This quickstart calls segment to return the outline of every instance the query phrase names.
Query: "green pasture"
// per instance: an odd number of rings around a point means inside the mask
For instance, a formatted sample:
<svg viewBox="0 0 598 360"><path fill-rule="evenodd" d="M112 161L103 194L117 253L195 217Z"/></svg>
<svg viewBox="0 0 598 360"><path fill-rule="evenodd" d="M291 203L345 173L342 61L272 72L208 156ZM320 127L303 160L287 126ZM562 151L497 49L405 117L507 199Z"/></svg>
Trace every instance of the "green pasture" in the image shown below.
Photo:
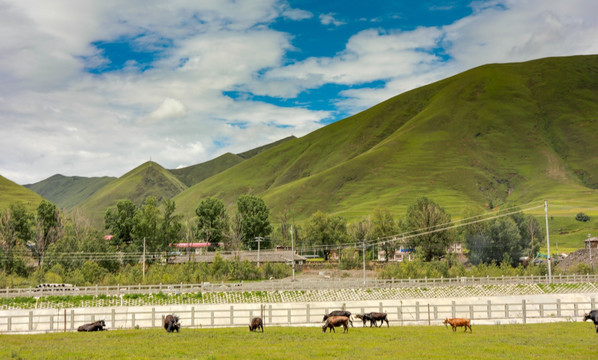
<svg viewBox="0 0 598 360"><path fill-rule="evenodd" d="M399 326L376 328L362 328L360 324L345 334L340 328L334 333L322 334L320 327L265 327L265 333L250 333L247 328L182 329L180 333L167 333L161 329L127 330L92 333L61 333L34 335L1 335L0 359L218 359L596 359L598 355L598 335L590 322L567 322L548 324L508 325L494 325L476 326L474 321L473 333L453 332L443 326Z"/></svg>

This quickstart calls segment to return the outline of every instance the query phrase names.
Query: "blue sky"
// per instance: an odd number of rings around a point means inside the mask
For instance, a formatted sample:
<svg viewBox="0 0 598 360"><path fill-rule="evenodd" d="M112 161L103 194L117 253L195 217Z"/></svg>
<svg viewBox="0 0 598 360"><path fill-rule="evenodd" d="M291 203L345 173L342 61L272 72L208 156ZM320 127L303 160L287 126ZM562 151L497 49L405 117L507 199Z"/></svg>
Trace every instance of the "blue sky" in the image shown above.
<svg viewBox="0 0 598 360"><path fill-rule="evenodd" d="M147 0L112 1L72 0L0 0L0 137L0 175L22 184L40 181L56 173L83 176L119 176L151 158L168 169L205 162L227 152L239 153L290 135L301 136L370 107L393 96L483 64L531 60L543 57L598 53L598 2L591 0L362 1L342 0L315 1L241 0L198 1L174 0L166 2Z"/></svg>

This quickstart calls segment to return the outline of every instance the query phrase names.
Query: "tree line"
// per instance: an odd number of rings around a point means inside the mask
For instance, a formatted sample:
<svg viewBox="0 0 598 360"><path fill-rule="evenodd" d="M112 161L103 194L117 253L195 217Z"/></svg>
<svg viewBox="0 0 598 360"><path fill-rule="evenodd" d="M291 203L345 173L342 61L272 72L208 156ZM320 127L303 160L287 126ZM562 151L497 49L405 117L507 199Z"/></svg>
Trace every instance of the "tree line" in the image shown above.
<svg viewBox="0 0 598 360"><path fill-rule="evenodd" d="M222 201L211 196L198 202L193 219L184 220L182 214L177 214L175 201L165 199L160 205L155 197L147 197L141 207L128 200L122 200L105 211L103 230L94 229L76 210L67 215L47 200L42 200L35 212L29 212L23 203L16 202L0 212L0 269L6 274L14 273L24 277L36 271L41 278L45 271L59 264L64 273L73 270L102 273L115 273L127 266L138 264L143 250L147 253L148 264L174 251L170 244L182 242L203 242L211 244L211 250L229 251L257 249L256 237L264 240L259 244L263 250L278 245L290 246L291 225L296 248L305 252L312 251L327 260L335 249L349 251L340 251L342 264L347 267L359 267L358 251L362 246L367 247L370 254L376 248L391 256L401 246L408 248L424 263L445 258L450 245L455 242L462 242L467 249L467 256L472 264L505 264L516 266L521 256L534 256L544 239L542 228L533 216L514 211L509 215L486 221L476 222L458 229L447 227L452 217L439 205L427 197L418 198L408 209L404 217L396 218L388 209L378 208L370 215L352 223L339 216L316 210L303 224L290 224L288 211L282 211L276 229L270 222L270 210L261 198L251 195L241 195L237 200L236 212L231 215ZM469 211L467 216L480 215L473 211ZM104 241L104 233L112 236ZM34 264L27 263L33 258Z"/></svg>

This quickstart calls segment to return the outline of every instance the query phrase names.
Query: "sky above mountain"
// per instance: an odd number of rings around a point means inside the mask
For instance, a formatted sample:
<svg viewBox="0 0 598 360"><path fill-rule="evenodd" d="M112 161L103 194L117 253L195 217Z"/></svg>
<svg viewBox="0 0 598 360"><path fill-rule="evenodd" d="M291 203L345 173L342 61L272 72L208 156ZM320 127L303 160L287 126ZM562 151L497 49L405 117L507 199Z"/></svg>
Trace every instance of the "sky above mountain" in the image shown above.
<svg viewBox="0 0 598 360"><path fill-rule="evenodd" d="M239 153L292 135L300 137L320 127L359 112L393 96L483 64L524 61L543 57L598 54L598 0L495 0L481 1L325 0L236 0L104 1L82 0L0 0L0 174L20 184L37 182L55 174L87 176L119 176L150 159L170 169L204 162L227 152Z"/></svg>

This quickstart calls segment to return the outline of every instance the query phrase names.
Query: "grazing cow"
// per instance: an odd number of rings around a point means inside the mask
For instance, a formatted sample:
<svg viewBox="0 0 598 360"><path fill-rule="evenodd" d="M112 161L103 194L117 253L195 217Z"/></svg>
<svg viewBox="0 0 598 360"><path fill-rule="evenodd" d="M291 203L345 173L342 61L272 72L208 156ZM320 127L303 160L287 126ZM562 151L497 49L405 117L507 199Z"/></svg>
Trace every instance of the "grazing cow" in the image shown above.
<svg viewBox="0 0 598 360"><path fill-rule="evenodd" d="M180 328L181 324L179 320L179 317L174 315L168 315L164 318L164 322L163 322L165 330L170 333L176 331L176 332L180 332Z"/></svg>
<svg viewBox="0 0 598 360"><path fill-rule="evenodd" d="M373 321L369 314L355 314L356 318L361 319L363 322L363 328L364 326L365 328L367 320L368 322L369 320L371 324Z"/></svg>
<svg viewBox="0 0 598 360"><path fill-rule="evenodd" d="M322 331L325 333L327 329L330 329L330 332L335 332L335 327L338 327L343 326L344 330L343 332L348 332L348 324L350 319L348 317L344 316L332 316L327 318L327 319L322 327Z"/></svg>
<svg viewBox="0 0 598 360"><path fill-rule="evenodd" d="M377 327L381 327L385 321L387 323L387 327L389 327L389 322L387 318L387 314L382 312L372 312L368 314L370 319L370 327L372 326L372 322ZM380 321L380 326L377 325L377 321Z"/></svg>
<svg viewBox="0 0 598 360"><path fill-rule="evenodd" d="M446 328L448 328L447 324L451 324L453 332L455 332L457 327L464 327L464 331L465 333L469 327L470 332L472 332L472 330L469 319L459 318L451 318L453 319L446 318L443 323L444 323Z"/></svg>
<svg viewBox="0 0 598 360"><path fill-rule="evenodd" d="M106 327L106 325L104 320L100 320L98 321L80 326L76 329L80 332L101 331L108 330L104 328Z"/></svg>
<svg viewBox="0 0 598 360"><path fill-rule="evenodd" d="M352 328L353 326L353 324L351 318L351 312L342 310L335 310L337 311L333 311L326 315L325 314L322 321L326 321L329 317L336 316L344 316L349 318L349 322Z"/></svg>
<svg viewBox="0 0 598 360"><path fill-rule="evenodd" d="M598 332L598 310L593 310L588 313L584 314L584 321L587 321L588 319L593 321L593 322L595 326L597 334Z"/></svg>
<svg viewBox="0 0 598 360"><path fill-rule="evenodd" d="M251 324L249 326L249 330L252 331L257 331L258 328L262 330L260 331L263 332L264 331L263 326L263 322L261 318L259 317L255 317L251 320Z"/></svg>

